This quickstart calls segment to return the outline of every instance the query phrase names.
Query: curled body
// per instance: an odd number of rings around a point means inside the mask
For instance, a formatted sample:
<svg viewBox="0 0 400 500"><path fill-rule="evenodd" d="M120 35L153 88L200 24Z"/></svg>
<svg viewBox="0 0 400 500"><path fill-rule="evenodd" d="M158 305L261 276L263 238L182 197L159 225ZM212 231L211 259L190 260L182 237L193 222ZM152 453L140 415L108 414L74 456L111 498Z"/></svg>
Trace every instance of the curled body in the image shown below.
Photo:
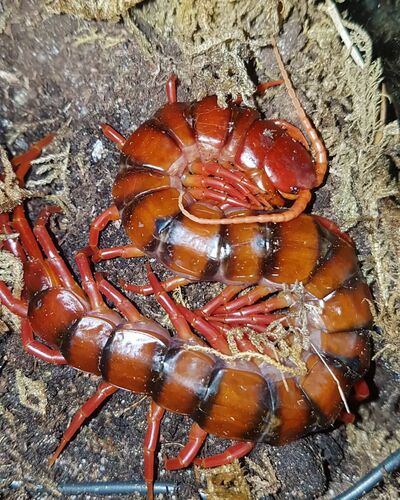
<svg viewBox="0 0 400 500"><path fill-rule="evenodd" d="M345 239L320 225L316 218L301 216L324 235L326 251L331 257L323 263L322 258L319 268L305 286L307 299L311 304L317 302L321 309L318 314L310 313L307 320L312 348L301 355L308 369L302 376L282 372L266 363L239 359L229 359L226 344L217 344L219 334L213 327L192 316L192 322L211 347L216 347L226 355L220 356L216 349L204 349L205 343L201 338L177 328L178 338L172 338L166 330L153 321L142 316L135 307L102 277L95 281L91 273L86 252L77 252L76 261L81 275L83 289L75 282L52 243L45 228L47 218L51 212L47 210L40 215L34 231L48 257L42 257L24 218L20 214L12 221L15 228L23 229L21 237L25 254L19 249L18 254L24 261L24 295L22 301L14 298L4 283L0 283L0 299L9 309L22 317L23 336L37 349L32 353L50 362L65 363L77 369L99 375L112 386L149 395L159 407L191 417L205 432L229 439L283 444L314 430L324 428L335 420L342 407L341 395L332 374L336 377L344 393L348 394L353 384L362 378L369 365L369 343L366 328L369 324L368 289L360 276L352 245ZM120 313L109 308L102 298L101 293L115 303ZM342 264L343 276L334 265L334 258ZM34 340L33 334L46 344ZM8 229L3 220L3 232Z"/></svg>
<svg viewBox="0 0 400 500"><path fill-rule="evenodd" d="M202 308L201 313L226 337L226 327L231 325L260 326L268 323L253 314L273 313L272 318L281 318L291 311L285 322L287 328L305 328L310 342L301 355L307 369L305 374L293 375L261 362L241 363L237 380L245 380L244 372L249 374L249 386L234 381L221 401L218 396L232 372L218 361L221 378L214 382L214 367L200 378L213 383L199 387L199 394L204 394L209 408L205 412L196 395L187 413L206 431L234 439L264 440L276 444L286 443L310 431L325 427L333 422L341 411L344 398L369 367L369 343L367 329L371 326L370 292L361 274L353 244L333 223L320 217L301 214L301 199L322 182L326 167L326 153L313 128L302 119L316 154L313 160L306 140L300 131L283 120L262 120L255 110L233 104L221 109L214 95L192 104L176 102L175 82L172 78L167 85L168 103L126 139L106 124L102 131L121 148L121 168L112 188L114 205L92 222L89 241L97 259L146 255L155 258L184 281L216 281L228 285L228 291L213 303ZM99 233L109 221L120 219L132 244L125 247L97 249ZM300 319L300 305L292 290L298 283L303 287L302 305L308 310L305 322ZM233 301L235 290L256 284L257 293ZM209 418L221 410L224 429L216 431ZM279 210L290 196L294 196L295 204L287 210ZM242 416L238 418L234 412L240 412L240 399L248 404ZM259 299L268 295L268 299L259 304ZM235 394L246 387L236 400ZM134 292L141 287L128 286ZM254 395L246 399L246 391Z"/></svg>
<svg viewBox="0 0 400 500"><path fill-rule="evenodd" d="M25 229L22 239L29 253L24 265L25 292L23 301L13 298L3 282L0 289L2 302L23 318L23 329L31 331L72 367L101 376L109 384L134 392L148 394L158 406L177 413L188 415L206 432L229 439L283 444L311 431L326 427L334 421L342 407L341 395L331 373L334 373L344 393L348 394L353 384L362 378L369 364L369 343L366 328L369 324L368 288L361 278L352 246L347 240L321 226L316 218L301 216L324 235L325 241L319 244L331 257L326 260L317 255L314 264L321 262L306 284L306 298L311 304L317 301L322 311L308 315L311 350L301 353L308 370L303 376L286 374L271 365L222 356L216 351L197 349L205 343L193 335L171 338L168 332L156 323L142 316L127 299L102 278L95 282L91 274L86 254L79 251L76 258L85 292L76 284L49 240L44 225L49 212L45 211L39 219L35 232L47 254L47 259L33 254L35 249ZM205 328L194 320L196 327L212 346L217 335L210 325ZM109 308L102 299L100 292L113 301L125 317ZM335 266L335 258L342 266L342 274ZM298 255L300 251L294 246L293 251ZM14 224L22 223L20 218Z"/></svg>
<svg viewBox="0 0 400 500"><path fill-rule="evenodd" d="M21 259L24 265L24 291L21 299L15 298L4 282L0 282L0 297L3 304L22 318L21 336L24 349L43 360L72 367L101 376L105 381L72 421L53 457L53 462L84 421L104 399L120 388L149 395L152 401L145 441L144 474L151 494L154 458L161 418L165 409L189 416L194 422L188 443L177 456L165 462L170 470L189 465L195 458L208 433L244 442L244 447L231 447L223 454L199 460L203 466L216 466L241 456L259 441L281 445L313 431L325 428L335 420L343 407L343 398L363 376L369 365L369 343L366 329L370 325L369 291L360 273L353 245L333 224L320 218L302 215L286 223L258 222L256 210L240 207L219 207L203 199L192 202L190 211L218 221L214 224L202 224L181 213L178 190L166 182L170 177L145 165L138 166L130 161L115 183L114 196L135 248L157 258L178 275L194 280L217 280L233 286L259 284L270 298L253 307L266 308L278 318L299 307L293 294L284 290L286 286L301 282L304 288L304 302L311 307L306 319L310 345L300 353L306 369L303 373L293 373L291 359L283 361L286 372L258 357L246 356L232 357L225 332L212 324L213 317L227 323L238 314L251 323L252 316L227 295L221 295L197 313L174 304L150 272L151 286L171 317L177 332L175 338L156 323L142 316L128 300L101 276L94 280L89 263L89 250L78 251L76 261L81 279L81 287L75 280L57 251L46 228L48 217L55 209L43 209L32 232L21 207L16 208L11 219L4 213L0 220L3 235L19 231L20 241L4 238L2 245ZM21 182L28 168L29 159L13 165ZM239 224L223 224L223 217L253 217ZM295 314L285 322L288 327L300 327ZM118 312L106 305L103 295L114 304ZM199 332L200 336L193 333L186 321Z"/></svg>
<svg viewBox="0 0 400 500"><path fill-rule="evenodd" d="M146 219L138 221L150 231L157 222L157 232L163 229L163 220L167 225L171 216L184 216L184 227L188 227L190 221L212 226L216 224L229 226L253 223L280 222L292 220L304 211L311 198L311 190L322 184L327 168L327 154L323 143L304 111L296 95L276 47L275 52L282 76L299 118L309 138L313 154L307 140L299 128L283 119L263 119L257 110L230 101L223 109L218 104L216 96L208 96L199 101L191 103L177 102L176 76L172 75L167 83L168 102L126 139L109 125L102 124L103 133L117 144L122 153L121 168L112 188L114 204L92 223L91 245L96 247L96 234L109 220L117 220L121 216L126 230L131 238L133 212L147 211ZM145 249L134 238L137 252ZM269 82L274 86L282 81Z"/></svg>

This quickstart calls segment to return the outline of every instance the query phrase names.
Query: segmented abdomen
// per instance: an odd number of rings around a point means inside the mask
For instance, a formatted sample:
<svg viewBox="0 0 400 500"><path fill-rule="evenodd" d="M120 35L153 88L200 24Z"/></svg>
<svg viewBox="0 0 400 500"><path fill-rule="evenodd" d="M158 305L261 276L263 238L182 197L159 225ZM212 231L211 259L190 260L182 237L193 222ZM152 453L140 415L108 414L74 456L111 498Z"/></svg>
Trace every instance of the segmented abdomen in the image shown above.
<svg viewBox="0 0 400 500"><path fill-rule="evenodd" d="M362 377L369 365L369 346L367 333L363 331L331 332L312 331L310 339L325 361L311 350L302 354L308 370L305 376L294 376L282 373L276 368L264 363L258 365L249 361L221 359L217 353L199 351L198 347L169 337L161 327L127 323L115 327L85 354L86 360L96 360L100 370L95 372L114 385L134 392L148 394L161 406L176 413L188 415L209 433L225 438L243 440L262 440L275 444L282 444L293 440L311 431L326 427L334 421L342 406L342 397L332 376L334 374L344 393L348 394L353 383ZM63 353L70 365L75 366L73 352L65 346L73 346L76 335L81 340L82 329L77 325L68 332L69 341L62 341Z"/></svg>
<svg viewBox="0 0 400 500"><path fill-rule="evenodd" d="M199 351L197 347L169 337L161 327L128 323L100 329L107 334L93 336L93 331L77 322L64 335L61 345L63 354L69 363L82 369L81 365L74 364L74 354L86 335L97 339L90 349L90 337L85 346L85 358L100 368L96 371L112 384L136 392L149 394L160 406L175 412L188 415L207 431L221 437L246 440L265 440L271 443L282 444L295 439L304 434L326 426L333 422L342 406L342 398L338 386L347 395L355 381L363 376L369 364L369 344L366 329L370 325L369 291L360 274L353 246L346 238L329 228L319 218L304 215L288 223L261 227L261 235L255 230L251 237L264 239L265 254L262 259L264 276L279 289L283 283L292 283L297 279L304 282L304 302L310 307L306 327L311 346L301 354L308 370L304 376L285 373L266 363L259 364L242 360L230 361L212 352ZM157 241L161 241L163 231L159 231ZM170 223L180 223L178 218Z"/></svg>

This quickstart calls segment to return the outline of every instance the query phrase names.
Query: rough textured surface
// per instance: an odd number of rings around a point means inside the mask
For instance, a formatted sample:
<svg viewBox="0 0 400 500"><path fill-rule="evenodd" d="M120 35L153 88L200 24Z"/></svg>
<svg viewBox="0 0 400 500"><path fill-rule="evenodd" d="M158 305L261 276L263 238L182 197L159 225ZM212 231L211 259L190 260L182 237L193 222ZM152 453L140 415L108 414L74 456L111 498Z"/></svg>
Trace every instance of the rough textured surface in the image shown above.
<svg viewBox="0 0 400 500"><path fill-rule="evenodd" d="M227 92L240 92L249 100L255 80L277 77L277 71L268 43L268 37L277 27L280 16L270 17L270 23L263 27L258 19L256 2L245 2L241 16L236 9L229 19L242 19L246 26L253 29L248 46L242 30L221 32L226 44L212 38L210 18L223 19L223 12L205 1L197 23L192 1L173 2L167 9L165 2L147 2L122 23L89 22L66 15L59 16L48 13L38 0L0 1L0 142L14 155L48 132L60 129L59 138L45 153L52 153L41 175L37 164L29 189L55 194L66 209L65 215L52 224L52 229L65 257L75 271L72 255L87 242L88 221L109 204L111 183L118 169L118 152L100 135L99 124L105 120L126 134L150 116L165 100L163 84L173 66L183 80L179 92L181 99L192 100L215 88L222 97ZM148 404L139 396L119 391L82 430L50 470L47 465L47 459L77 407L92 394L98 382L95 378L64 367L52 367L23 354L17 333L10 332L1 336L0 389L1 434L4 438L0 441L1 489L8 498L55 498L55 483L70 481L118 479L141 480L145 417ZM349 174L341 164L353 165L351 156L361 144L346 148L352 136L349 125L353 104L351 90L357 75L335 82L326 74L344 63L332 60L332 53L342 54L342 48L327 17L310 4L298 12L286 2L281 19L283 26L280 44L302 101L322 133L332 154L331 175L316 196L315 210L343 224L349 214L357 220L373 216L357 198ZM346 487L391 450L398 439L395 434L399 409L399 384L394 375L378 360L375 377L374 402L364 408L362 421L346 431L343 425L330 432L306 438L280 449L261 445L251 454L251 459L265 470L265 453L269 457L280 485L276 498L314 498L324 495L328 498ZM168 415L163 421L160 461L163 455L176 453L185 439L189 424L183 417ZM98 265L115 284L119 278L145 282L144 258L133 262L109 262ZM281 116L297 122L284 89L273 89L257 103L268 116ZM197 481L192 470L169 473L159 467L159 478L176 482L179 486L178 498L196 498L198 489L207 487L204 481ZM183 299L194 308L215 294L217 285L199 284L182 289ZM164 315L151 298L133 297L143 313L163 321ZM352 231L364 260L370 255L365 225L360 224ZM115 226L108 230L101 245L124 243L122 232ZM381 433L381 455L363 445L378 429ZM210 437L204 453L222 451L227 443ZM342 193L345 186L348 200L338 199L341 211L336 211L331 192ZM29 203L29 214L33 217L46 201L36 199ZM37 383L35 395L26 394L26 377ZM153 264L160 278L167 275L161 266ZM59 172L50 184L52 171ZM380 498L379 490L369 498ZM348 228L357 223L347 220ZM190 55L189 45L197 49ZM226 56L225 65L217 65Z"/></svg>

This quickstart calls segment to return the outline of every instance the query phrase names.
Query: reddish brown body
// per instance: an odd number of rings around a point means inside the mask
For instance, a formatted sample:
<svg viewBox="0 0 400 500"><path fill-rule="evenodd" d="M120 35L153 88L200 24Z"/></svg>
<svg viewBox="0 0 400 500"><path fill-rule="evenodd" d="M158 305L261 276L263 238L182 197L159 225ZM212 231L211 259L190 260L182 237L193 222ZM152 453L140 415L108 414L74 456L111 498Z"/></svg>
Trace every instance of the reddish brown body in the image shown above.
<svg viewBox="0 0 400 500"><path fill-rule="evenodd" d="M311 344L300 355L307 367L307 374L290 375L267 363L240 359L230 360L218 354L230 354L224 329L212 327L211 305L203 308L202 317L174 305L152 277L152 287L173 318L179 338L171 338L166 330L144 317L115 289L103 279L94 282L86 252L78 252L76 259L82 279L82 290L75 282L54 247L45 229L48 212L43 213L34 231L46 256L42 255L19 206L12 222L21 235L23 250L7 239L5 245L25 262L25 292L21 301L13 297L4 283L0 283L0 296L3 303L23 318L22 340L26 349L41 358L54 363L67 363L76 368L102 376L107 382L98 393L89 413L118 387L150 395L154 401L146 441L145 476L149 485L152 481L152 463L155 444L153 437L164 409L190 416L195 422L188 444L177 457L166 464L170 469L188 465L196 455L207 433L230 439L284 444L307 433L330 425L341 411L343 398L362 377L369 366L369 343L366 329L372 321L368 301L370 293L361 276L352 243L334 225L318 217L303 215L287 222L265 222L265 207L282 207L289 193L306 192L321 182L321 169L316 168L300 133L286 122L261 120L254 110L231 105L224 109L218 108L215 97L208 97L193 105L173 102L166 105L126 141L117 137L122 150L122 169L112 189L116 207L107 213L116 219L121 211L125 229L133 243L130 255L146 254L155 257L180 276L194 280L212 280L234 285L258 284L271 297L263 304L254 304L254 311L260 312L263 307L278 318L289 309L296 311L296 298L290 291L280 300L275 293L300 281L304 286L304 303L313 307L305 319ZM212 309L223 323L242 316L251 327L253 319L248 311L221 297L217 308ZM200 332L213 351L197 350L206 343L188 329L185 318ZM92 226L91 245L96 247L98 231L106 221L103 217ZM178 198L183 188L187 188L185 202L191 216L184 215ZM124 317L107 307L101 294L112 300ZM98 257L125 255L120 249L115 252L97 252ZM300 328L299 318L286 319L287 326ZM7 216L1 220L4 234L11 231ZM241 454L237 451L223 455L225 461ZM232 185L232 179L241 180L245 189ZM199 181L216 189L199 190ZM69 434L61 443L55 457L70 439ZM206 461L207 465L217 465L222 460ZM273 221L282 220L279 214L271 214ZM37 341L34 334L47 343L49 348Z"/></svg>
<svg viewBox="0 0 400 500"><path fill-rule="evenodd" d="M290 191L308 189L320 183L323 156L320 151L316 167L299 131L286 123L261 120L256 111L233 104L222 110L213 96L192 104L179 103L169 96L169 102L126 140L107 125L102 128L107 136L117 142L122 152L121 169L113 186L114 205L92 224L90 242L98 258L144 254L155 258L177 275L190 280L218 281L234 287L255 284L269 296L264 311L285 314L286 308L296 309L296 297L289 291L280 303L273 294L298 283L304 286L304 303L315 312L307 314L306 325L311 342L309 349L302 353L309 371L305 377L289 376L270 366L246 365L238 379L248 372L249 384L237 400L233 393L238 390L236 379L222 378L227 392L234 402L230 410L219 402L200 412L201 418L220 410L220 427L198 420L203 429L216 434L239 439L264 439L275 444L288 442L311 430L326 426L336 418L343 405L338 384L345 395L369 366L369 345L366 330L371 325L370 292L361 275L352 242L334 224L319 217L303 215L285 222L264 222L265 212L247 207L238 194L236 207L228 197L219 203L205 192L193 191L190 186L199 182L197 175L203 175L206 183L213 179L219 181L240 174L246 186L252 181L275 207L284 203L276 189ZM131 247L97 250L98 234L108 221L120 218L132 243ZM260 326L262 319L252 320L251 314L262 311L262 305L248 302L255 307L249 312L221 301L216 311L222 323ZM251 392L252 399L242 417L230 419L231 411L242 411L237 402ZM186 189L186 209L199 220L185 215L179 203L180 192ZM219 184L212 193L226 194L230 189ZM266 415L272 412L273 423L265 431ZM287 319L287 325L300 328L299 319ZM211 321L215 319L206 305L202 313ZM210 371L200 376L210 381ZM188 411L197 420L197 409Z"/></svg>
<svg viewBox="0 0 400 500"><path fill-rule="evenodd" d="M370 322L369 307L365 299L369 297L368 289L360 276L353 248L347 240L327 230L314 218L305 215L279 229L292 237L291 241L282 246L278 259L286 266L275 266L276 278L295 263L294 254L300 255L294 243L301 236L312 234L304 245L314 255L303 260L314 272L304 267L304 271L313 276L306 284L307 298L311 304L317 301L323 310L319 316L309 318L310 341L324 357L329 369L311 349L302 353L309 372L301 377L284 374L272 366L245 361L229 361L219 358L218 354L190 350L187 346L200 344L200 339L172 339L166 330L140 315L130 303L122 306L123 298L103 279L96 285L128 316L128 321L107 307L95 289L84 252L77 253L77 262L86 290L86 294L62 268L61 261L47 241L43 230L46 213L34 230L49 258L41 258L30 241L24 267L25 294L23 302L13 298L3 282L0 288L2 302L23 318L24 329L30 329L50 346L60 352L66 363L78 369L96 374L114 386L150 395L157 405L174 412L189 415L205 431L225 438L256 441L261 440L276 444L286 443L312 430L325 427L335 419L342 406L341 396L330 372L334 372L344 392L348 393L352 385L364 375L369 363L368 335L363 330ZM197 325L200 332L207 338L211 331ZM28 245L26 229L22 240ZM319 252L321 248L326 250L322 257ZM13 224L22 223L19 217Z"/></svg>
<svg viewBox="0 0 400 500"><path fill-rule="evenodd" d="M157 203L159 217L151 225L143 218L142 229L143 247L163 256L163 229L157 232L156 227L168 227L167 236L193 231L201 247L207 248L212 230L215 249L223 248L227 259L216 258L214 263L198 252L198 266L191 269L192 278L213 278L233 282L257 282L262 278L272 292L282 289L282 285L301 281L305 288L305 302L319 307L319 314L310 313L307 320L311 344L324 358L324 363L311 348L302 355L309 372L301 377L284 374L272 366L244 361L227 361L218 357L218 353L205 353L187 349L188 345L204 344L198 337L177 329L181 339L171 339L166 330L146 319L104 279L96 285L91 274L86 254L80 251L76 258L85 292L76 284L52 243L44 226L51 211L46 211L40 216L34 231L47 257L43 257L20 207L16 208L12 224L21 234L23 249L7 239L6 246L23 260L25 288L22 302L14 298L3 282L0 288L2 302L22 317L26 340L29 331L33 345L32 331L56 351L41 353L38 344L36 353L49 360L53 354L55 362L66 362L76 368L99 375L112 385L136 392L149 394L159 406L178 413L190 415L204 430L222 437L244 440L263 440L276 444L287 442L309 431L326 426L335 419L342 406L341 398L332 374L338 379L344 393L348 393L353 383L362 377L369 364L369 340L363 329L369 326L371 318L368 302L369 291L360 274L353 246L345 235L321 218L303 215L288 223L276 224L245 224L229 227L222 240L220 227L204 226L184 221L176 213L175 199L167 188L139 194L139 202L134 198L124 207L136 215L141 204L155 195L165 195L165 201ZM203 326L197 320L193 322L210 344L225 353L230 352L211 326ZM100 291L113 301L126 317L128 322L104 303ZM8 216L2 215L3 233L11 232ZM276 310L294 305L289 294ZM181 245L181 259L184 264L190 249ZM152 211L138 211L153 217ZM135 228L139 233L140 223Z"/></svg>

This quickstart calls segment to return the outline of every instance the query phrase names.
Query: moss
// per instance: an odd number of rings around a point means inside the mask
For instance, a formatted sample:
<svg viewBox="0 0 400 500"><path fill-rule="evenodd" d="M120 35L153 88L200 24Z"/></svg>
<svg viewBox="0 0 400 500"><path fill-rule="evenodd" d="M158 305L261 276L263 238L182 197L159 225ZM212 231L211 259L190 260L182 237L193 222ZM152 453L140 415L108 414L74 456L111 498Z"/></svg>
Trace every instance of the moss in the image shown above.
<svg viewBox="0 0 400 500"><path fill-rule="evenodd" d="M63 13L70 14L87 19L91 19L109 21L118 21L120 17L132 7L143 0L45 0L45 4L50 12L59 14Z"/></svg>

